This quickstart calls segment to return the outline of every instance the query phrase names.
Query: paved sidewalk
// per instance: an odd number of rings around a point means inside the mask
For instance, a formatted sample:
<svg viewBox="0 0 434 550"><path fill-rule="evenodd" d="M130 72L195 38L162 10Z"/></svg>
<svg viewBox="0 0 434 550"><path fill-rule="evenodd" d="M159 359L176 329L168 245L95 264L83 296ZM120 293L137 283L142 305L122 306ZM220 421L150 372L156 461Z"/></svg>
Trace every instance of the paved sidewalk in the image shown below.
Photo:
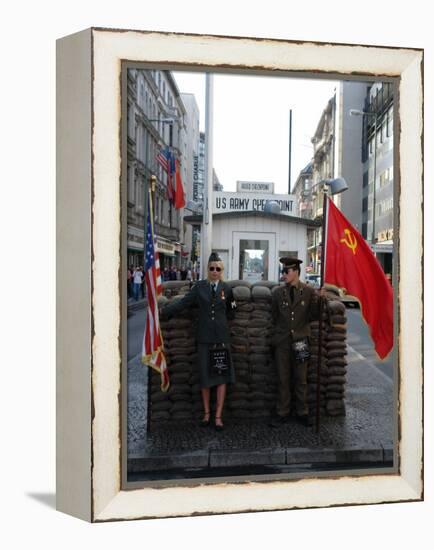
<svg viewBox="0 0 434 550"><path fill-rule="evenodd" d="M128 420L128 471L140 479L140 472L152 474L189 469L205 469L217 475L227 467L240 468L267 466L283 471L295 465L334 464L392 466L393 454L393 382L374 365L348 346L348 366L345 417L323 417L319 435L314 428L306 428L292 421L277 429L269 428L266 420L227 420L224 432L216 432L212 427L202 428L193 423L162 426L147 434L146 429L147 407L147 367L141 365L139 355L129 362L128 369L128 389L129 393Z"/></svg>

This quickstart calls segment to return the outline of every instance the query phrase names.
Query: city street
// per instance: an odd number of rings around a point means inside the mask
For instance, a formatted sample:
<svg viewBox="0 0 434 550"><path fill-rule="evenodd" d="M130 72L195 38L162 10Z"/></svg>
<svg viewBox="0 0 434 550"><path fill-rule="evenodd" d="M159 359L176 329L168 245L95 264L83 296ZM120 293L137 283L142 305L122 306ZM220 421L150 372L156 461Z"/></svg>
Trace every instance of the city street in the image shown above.
<svg viewBox="0 0 434 550"><path fill-rule="evenodd" d="M369 330L361 315L360 309L347 308L348 330L348 334L347 345L353 349L356 353L360 355L360 359L365 361L388 377L393 380L394 349L385 360L380 360L377 355L374 348L369 334Z"/></svg>
<svg viewBox="0 0 434 550"><path fill-rule="evenodd" d="M128 328L127 333L127 357L129 361L141 352L145 325L145 319L146 311L144 305L140 305L140 307L135 306L133 307L129 307L127 325Z"/></svg>

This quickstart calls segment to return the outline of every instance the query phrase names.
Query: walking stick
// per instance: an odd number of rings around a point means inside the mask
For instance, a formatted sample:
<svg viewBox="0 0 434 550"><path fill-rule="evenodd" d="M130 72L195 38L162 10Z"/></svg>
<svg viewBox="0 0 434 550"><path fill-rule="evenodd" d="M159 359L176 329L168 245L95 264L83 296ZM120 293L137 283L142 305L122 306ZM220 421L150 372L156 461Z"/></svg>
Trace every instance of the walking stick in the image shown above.
<svg viewBox="0 0 434 550"><path fill-rule="evenodd" d="M321 295L319 298L319 328L318 351L317 376L317 389L316 402L317 406L316 415L316 432L319 433L320 425L320 413L321 391L320 376L321 378L322 350L323 320L324 301ZM323 210L322 229L321 252L321 261L320 284L320 291L323 287L324 282L325 260L326 232L327 201L327 194L325 189L323 189Z"/></svg>

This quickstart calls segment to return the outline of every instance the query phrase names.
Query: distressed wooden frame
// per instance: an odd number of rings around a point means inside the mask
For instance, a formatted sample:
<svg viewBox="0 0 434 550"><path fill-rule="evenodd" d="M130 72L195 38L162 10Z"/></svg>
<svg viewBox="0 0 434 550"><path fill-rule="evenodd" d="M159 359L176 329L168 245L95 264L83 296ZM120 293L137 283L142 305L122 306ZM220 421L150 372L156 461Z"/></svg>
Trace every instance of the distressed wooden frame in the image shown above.
<svg viewBox="0 0 434 550"><path fill-rule="evenodd" d="M193 35L93 28L59 40L57 46L57 130L58 138L57 161L57 251L57 506L59 510L92 522L292 508L421 500L423 496L423 360L422 353L423 293L423 50L262 39ZM121 459L121 356L120 333L121 318L120 251L121 217L120 202L121 158L121 65L123 60L176 65L290 72L294 74L313 73L327 77L359 76L399 77L399 124L395 134L399 154L400 194L395 210L401 230L397 249L400 262L398 296L399 396L399 472L394 474L247 482L179 485L122 490Z"/></svg>

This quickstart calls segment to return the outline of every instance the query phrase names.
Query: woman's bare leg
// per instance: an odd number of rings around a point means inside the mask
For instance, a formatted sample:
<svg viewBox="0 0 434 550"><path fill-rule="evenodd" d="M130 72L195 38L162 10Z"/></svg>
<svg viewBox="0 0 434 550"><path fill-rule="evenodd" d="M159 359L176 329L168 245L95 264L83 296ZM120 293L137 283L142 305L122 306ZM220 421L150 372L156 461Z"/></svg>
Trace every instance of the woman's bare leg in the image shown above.
<svg viewBox="0 0 434 550"><path fill-rule="evenodd" d="M209 420L210 410L210 388L202 388L201 390L203 406L204 410L204 416L203 420L205 421Z"/></svg>
<svg viewBox="0 0 434 550"><path fill-rule="evenodd" d="M216 426L223 426L222 419L221 421L226 392L226 384L221 384L217 386L217 393L216 416L216 420L215 422Z"/></svg>

